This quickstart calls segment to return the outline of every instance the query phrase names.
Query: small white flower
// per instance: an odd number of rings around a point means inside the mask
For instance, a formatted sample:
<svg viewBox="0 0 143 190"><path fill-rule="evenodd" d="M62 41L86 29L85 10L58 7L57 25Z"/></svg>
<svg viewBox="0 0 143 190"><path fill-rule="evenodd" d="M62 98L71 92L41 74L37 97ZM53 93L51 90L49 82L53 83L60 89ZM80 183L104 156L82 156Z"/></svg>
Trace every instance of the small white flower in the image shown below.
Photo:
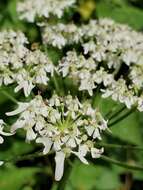
<svg viewBox="0 0 143 190"><path fill-rule="evenodd" d="M4 129L4 125L5 125L4 121L0 119L0 144L2 144L4 142L4 140L2 136L10 136L13 135L12 133L7 133L7 132L5 132L3 130ZM1 136L1 135L3 135Z"/></svg>
<svg viewBox="0 0 143 190"><path fill-rule="evenodd" d="M97 139L101 140L101 136L98 128L96 127L90 126L86 126L85 128L87 131L88 135L93 137L93 139L99 138Z"/></svg>
<svg viewBox="0 0 143 190"><path fill-rule="evenodd" d="M101 154L104 152L104 148L99 149L95 148L91 148L91 154L92 158L100 158Z"/></svg>
<svg viewBox="0 0 143 190"><path fill-rule="evenodd" d="M72 151L72 153L76 155L81 161L82 162L85 164L88 164L88 162L85 158L86 155L89 150L90 149L86 146L88 145L79 145L79 147L78 152L76 152Z"/></svg>
<svg viewBox="0 0 143 190"><path fill-rule="evenodd" d="M60 106L60 102L59 98L55 93L49 101L49 105L52 107L55 106L59 107L57 106Z"/></svg>
<svg viewBox="0 0 143 190"><path fill-rule="evenodd" d="M75 0L60 0L62 1L55 0L53 4L53 1L51 0L41 0L39 3L39 0L34 0L28 1L30 0L24 0L23 2L19 2L17 8L17 10L19 14L20 19L25 19L30 22L34 22L36 19L36 17L42 18L41 17L49 18L49 14L50 16L51 14L57 16L59 18L61 18L64 12L64 8L65 9L71 6L75 3Z"/></svg>

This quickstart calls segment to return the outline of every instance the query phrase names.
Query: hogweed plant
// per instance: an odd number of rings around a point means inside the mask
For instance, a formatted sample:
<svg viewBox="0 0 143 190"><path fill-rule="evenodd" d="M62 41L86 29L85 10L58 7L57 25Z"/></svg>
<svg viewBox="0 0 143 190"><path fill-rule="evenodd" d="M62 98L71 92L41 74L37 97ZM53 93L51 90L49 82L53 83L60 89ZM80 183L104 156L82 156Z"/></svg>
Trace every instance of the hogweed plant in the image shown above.
<svg viewBox="0 0 143 190"><path fill-rule="evenodd" d="M10 138L15 135L21 128L25 135L25 143L33 142L37 146L43 146L43 155L47 155L51 152L55 154L54 158L56 163L55 170L55 180L60 181L64 172L64 162L74 156L80 159L84 164L88 164L91 159L99 158L104 151L103 147L99 146L99 141L102 141L102 134L105 130L110 133L109 126L114 124L109 120L115 117L126 108L129 110L125 116L133 111L135 108L141 112L143 108L143 34L135 31L127 25L119 24L107 18L78 23L71 18L76 10L78 3L74 0L53 0L25 0L18 3L17 8L19 19L36 24L40 31L41 41L35 48L31 48L31 45L28 39L22 31L5 30L0 32L0 82L1 90L14 101L16 107L14 111L7 108L6 116L18 119L10 126L1 117L0 124L0 144L4 142L3 136ZM99 108L95 106L93 102L97 95L103 98L111 97L114 101L126 105L120 110L112 114L112 109L109 110L109 114L105 115L101 113ZM4 91L7 86L12 88L15 93L19 92L22 97L22 101L15 99ZM56 62L53 55L59 52L61 53ZM48 55L51 48L54 52L52 56ZM10 132L4 132L10 129Z"/></svg>

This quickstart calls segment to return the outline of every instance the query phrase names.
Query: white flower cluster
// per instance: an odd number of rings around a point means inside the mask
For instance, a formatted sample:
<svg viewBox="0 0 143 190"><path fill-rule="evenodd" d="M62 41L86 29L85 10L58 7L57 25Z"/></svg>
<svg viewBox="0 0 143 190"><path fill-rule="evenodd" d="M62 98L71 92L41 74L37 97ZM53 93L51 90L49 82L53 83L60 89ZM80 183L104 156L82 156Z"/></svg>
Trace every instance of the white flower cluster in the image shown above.
<svg viewBox="0 0 143 190"><path fill-rule="evenodd" d="M59 23L53 26L54 25L45 24L45 28L43 31L43 42L61 48L67 44L76 43L80 42L84 50L84 54L89 55L94 59L99 62L105 61L109 69L113 68L117 68L124 62L128 66L135 64L142 64L143 60L143 34L135 31L126 25L116 23L112 20L108 19L101 19L97 20L90 20L89 24L78 26L74 24L65 24Z"/></svg>
<svg viewBox="0 0 143 190"><path fill-rule="evenodd" d="M121 78L117 81L114 80L111 84L112 85L110 85L106 87L108 88L100 90L104 93L103 94L102 97L105 98L109 97L110 95L114 101L118 101L125 104L129 109L134 105L136 105L138 100L138 96L136 96L133 90L127 87L129 86L126 85L126 81L123 79Z"/></svg>
<svg viewBox="0 0 143 190"><path fill-rule="evenodd" d="M12 76L13 73L12 70L17 68L22 67L23 64L21 63L27 52L27 48L25 46L28 42L27 38L26 38L22 32L17 32L17 33L11 30L12 31L4 31L0 32L0 70L0 85L2 85L2 84L6 85L10 84L14 82L14 80ZM11 66L11 70L10 68Z"/></svg>
<svg viewBox="0 0 143 190"><path fill-rule="evenodd" d="M62 73L63 77L68 76L73 79L74 82L77 82L79 86L79 90L87 90L90 95L93 96L93 91L99 84L103 84L105 88L101 89L103 97L107 97L111 96L115 100L125 104L129 109L134 105L138 107L138 110L143 110L143 105L139 103L142 99L143 75L143 34L132 30L132 29L127 26L122 24L118 24L111 20L107 19L99 19L99 21L92 20L89 24L81 26L81 35L78 41L83 49L81 49L81 54L78 56L74 50L66 53L68 54L60 61L59 68L59 72ZM50 43L52 44L52 40Z"/></svg>
<svg viewBox="0 0 143 190"><path fill-rule="evenodd" d="M17 10L19 14L20 19L25 19L30 22L34 22L36 19L36 17L41 18L41 17L48 18L52 15L57 16L59 18L61 18L63 14L65 9L71 6L75 3L75 0L25 0L23 1L18 3Z"/></svg>
<svg viewBox="0 0 143 190"><path fill-rule="evenodd" d="M79 90L81 91L86 89L91 96L93 95L93 91L97 86L97 85L102 83L103 82L105 86L106 86L112 83L113 82L113 78L112 74L108 74L104 69L102 66L99 71L98 69L97 71L98 62L97 62L91 57L87 58L87 59L82 55L77 55L76 51L70 51L66 54L68 55L62 59L59 64L59 72L63 74L61 75L64 77L68 76L73 79L74 82L78 82L77 83L79 86Z"/></svg>
<svg viewBox="0 0 143 190"><path fill-rule="evenodd" d="M126 25L120 24L117 23L112 20L108 19L99 19L99 21L95 21L93 20L87 25L82 28L85 32L85 33L84 37L92 39L90 40L84 44L83 43L84 53L92 56L95 60L100 61L98 62L104 61L106 62L108 67L111 68L115 68L122 64L123 61L128 67L129 65L138 63L138 64L142 63L143 59L143 34L135 31Z"/></svg>
<svg viewBox="0 0 143 190"><path fill-rule="evenodd" d="M42 32L43 42L45 44L51 45L60 49L67 45L76 44L81 48L81 52L77 56L76 51L69 51L65 57L60 61L59 67L59 71L64 77L68 76L73 79L75 83L79 85L79 90L87 90L90 95L92 96L95 88L99 85L103 86L101 90L103 94L103 97L107 97L111 96L113 100L115 100L125 104L129 109L134 105L138 107L138 110L143 110L142 99L143 71L142 67L143 63L143 34L135 31L128 26L123 24L119 24L110 19L103 18L98 20L91 20L86 24L77 25L73 23L64 23L58 22L51 23L49 22L39 23ZM52 5L51 1L47 0L47 3L45 0L45 9L43 9L43 14L37 13L38 18L39 16L50 17L49 13L50 11L46 11L47 15L44 15L44 10L48 9L49 10ZM65 4L64 8L70 6L75 2L69 1L68 6ZM36 12L37 4L35 0L35 5L32 10ZM23 9L25 14L28 14L29 10ZM25 1L22 3L22 5L27 7ZM33 16L33 22L36 16ZM60 2L61 5L65 3L61 2ZM28 0L29 4L32 2ZM41 2L41 8L43 5ZM40 4L39 6L38 6L40 11ZM122 67L125 68L122 71ZM32 15L37 15L34 13ZM55 2L52 4L56 4Z"/></svg>
<svg viewBox="0 0 143 190"><path fill-rule="evenodd" d="M143 58L142 54L143 48L143 34L135 31L126 25L118 24L112 20L108 19L101 19L97 20L92 20L87 24L82 25L78 26L74 24L68 24L58 23L54 25L47 23L41 24L43 27L43 42L52 45L56 47L61 48L67 45L75 43L80 43L84 50L84 54L87 54L93 57L96 61L100 62L102 61L106 61L109 68L113 67L114 68L118 67L123 62L128 66L133 63L142 63Z"/></svg>
<svg viewBox="0 0 143 190"><path fill-rule="evenodd" d="M25 44L29 43L28 42L27 38L25 37L23 33L19 32L9 31L2 31L4 32L0 32L0 82L0 86L2 85L17 84L17 87L15 88L15 92L17 92L22 89L23 89L25 96L28 96L31 92L32 89L37 85L47 85L50 76L52 76L54 72L54 67L52 63L44 53L39 50L36 50L32 51L27 48L26 48Z"/></svg>
<svg viewBox="0 0 143 190"><path fill-rule="evenodd" d="M68 45L76 43L76 44L82 39L83 33L82 28L78 27L74 24L73 23L69 24L58 23L57 25L53 25L45 23L40 23L39 26L41 26L42 30L43 43L46 44L53 45L51 46L56 47L60 49L64 47L64 46L68 44Z"/></svg>
<svg viewBox="0 0 143 190"><path fill-rule="evenodd" d="M56 161L55 178L56 180L60 180L63 174L64 168L64 159L72 154L76 155L83 163L88 164L86 157L87 153L91 153L92 158L99 158L103 152L103 148L99 149L95 147L97 139L101 140L100 133L106 129L107 129L107 123L102 116L99 111L92 108L90 103L86 102L82 103L76 98L74 98L70 95L64 97L60 97L54 94L51 99L44 99L39 95L29 102L23 103L20 102L18 108L14 111L7 113L8 117L9 116L20 114L20 115L16 122L12 126L11 131L14 132L19 128L23 128L26 132L26 140L29 141L35 140L35 142L43 144L44 148L43 153L46 154L52 149L55 153L55 163Z"/></svg>
<svg viewBox="0 0 143 190"><path fill-rule="evenodd" d="M132 69L126 77L131 80L129 84L127 84L127 80L123 79L122 74L120 78L116 80L114 70L107 69L107 70L91 57L87 58L85 58L83 54L77 55L78 54L74 51L69 51L65 57L60 61L58 68L59 73L61 73L63 77L68 77L72 79L75 84L79 86L79 88L78 86L79 91L87 90L90 96L94 96L94 89L95 89L100 85L100 89L103 98L111 97L114 101L120 102L125 104L129 109L133 106L137 106L137 107L139 111L143 111L143 94L139 92L141 91L143 82L142 78L143 74L141 69L140 69L136 66L132 66L139 69L138 70L138 74L135 69ZM132 81L131 79L132 76Z"/></svg>

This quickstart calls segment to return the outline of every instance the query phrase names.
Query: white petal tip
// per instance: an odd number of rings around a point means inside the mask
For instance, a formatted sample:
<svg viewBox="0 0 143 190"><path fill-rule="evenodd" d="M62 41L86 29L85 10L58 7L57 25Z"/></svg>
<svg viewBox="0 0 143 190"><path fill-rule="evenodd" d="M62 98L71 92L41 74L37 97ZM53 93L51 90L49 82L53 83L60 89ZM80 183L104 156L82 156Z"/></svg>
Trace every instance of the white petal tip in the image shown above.
<svg viewBox="0 0 143 190"><path fill-rule="evenodd" d="M1 167L4 163L4 161L0 161L0 165Z"/></svg>

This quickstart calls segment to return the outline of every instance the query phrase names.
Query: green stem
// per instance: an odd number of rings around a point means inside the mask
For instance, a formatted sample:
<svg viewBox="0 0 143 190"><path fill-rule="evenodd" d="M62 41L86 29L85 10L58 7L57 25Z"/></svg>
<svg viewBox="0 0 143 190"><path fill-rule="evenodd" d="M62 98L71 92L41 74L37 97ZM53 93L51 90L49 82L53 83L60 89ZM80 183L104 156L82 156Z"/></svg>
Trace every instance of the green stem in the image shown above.
<svg viewBox="0 0 143 190"><path fill-rule="evenodd" d="M8 91L2 90L0 92L13 102L16 104L18 104L18 102L14 97L9 94L11 93L6 92Z"/></svg>
<svg viewBox="0 0 143 190"><path fill-rule="evenodd" d="M137 170L141 170L142 171L143 170L143 166L135 165L131 164L133 165L129 164L116 160L103 155L101 157L102 161L103 160L111 163L125 168L130 169Z"/></svg>
<svg viewBox="0 0 143 190"><path fill-rule="evenodd" d="M120 113L126 109L126 106L123 106L123 107L112 114L108 119L109 120L113 119L114 118L120 114ZM106 116L108 117L108 113Z"/></svg>
<svg viewBox="0 0 143 190"><path fill-rule="evenodd" d="M38 151L32 154L29 154L20 156L16 156L16 155L10 158L3 160L5 164L6 163L11 162L15 162L23 160L28 160L33 159L39 157L43 157L49 155L53 153L53 151L50 152L46 155L43 154L42 151Z"/></svg>
<svg viewBox="0 0 143 190"><path fill-rule="evenodd" d="M54 73L53 78L53 79L56 91L57 91L57 93L61 94L61 89L60 88L56 77Z"/></svg>
<svg viewBox="0 0 143 190"><path fill-rule="evenodd" d="M130 149L143 151L143 148L138 146L130 145L121 145L115 144L101 143L96 143L96 145L105 147L109 148L107 147L112 148L126 149Z"/></svg>
<svg viewBox="0 0 143 190"><path fill-rule="evenodd" d="M110 123L109 123L108 127L110 127L118 123L119 122L120 122L126 118L131 114L133 113L135 109L133 109L127 112L127 113L122 116L121 116L114 121Z"/></svg>

